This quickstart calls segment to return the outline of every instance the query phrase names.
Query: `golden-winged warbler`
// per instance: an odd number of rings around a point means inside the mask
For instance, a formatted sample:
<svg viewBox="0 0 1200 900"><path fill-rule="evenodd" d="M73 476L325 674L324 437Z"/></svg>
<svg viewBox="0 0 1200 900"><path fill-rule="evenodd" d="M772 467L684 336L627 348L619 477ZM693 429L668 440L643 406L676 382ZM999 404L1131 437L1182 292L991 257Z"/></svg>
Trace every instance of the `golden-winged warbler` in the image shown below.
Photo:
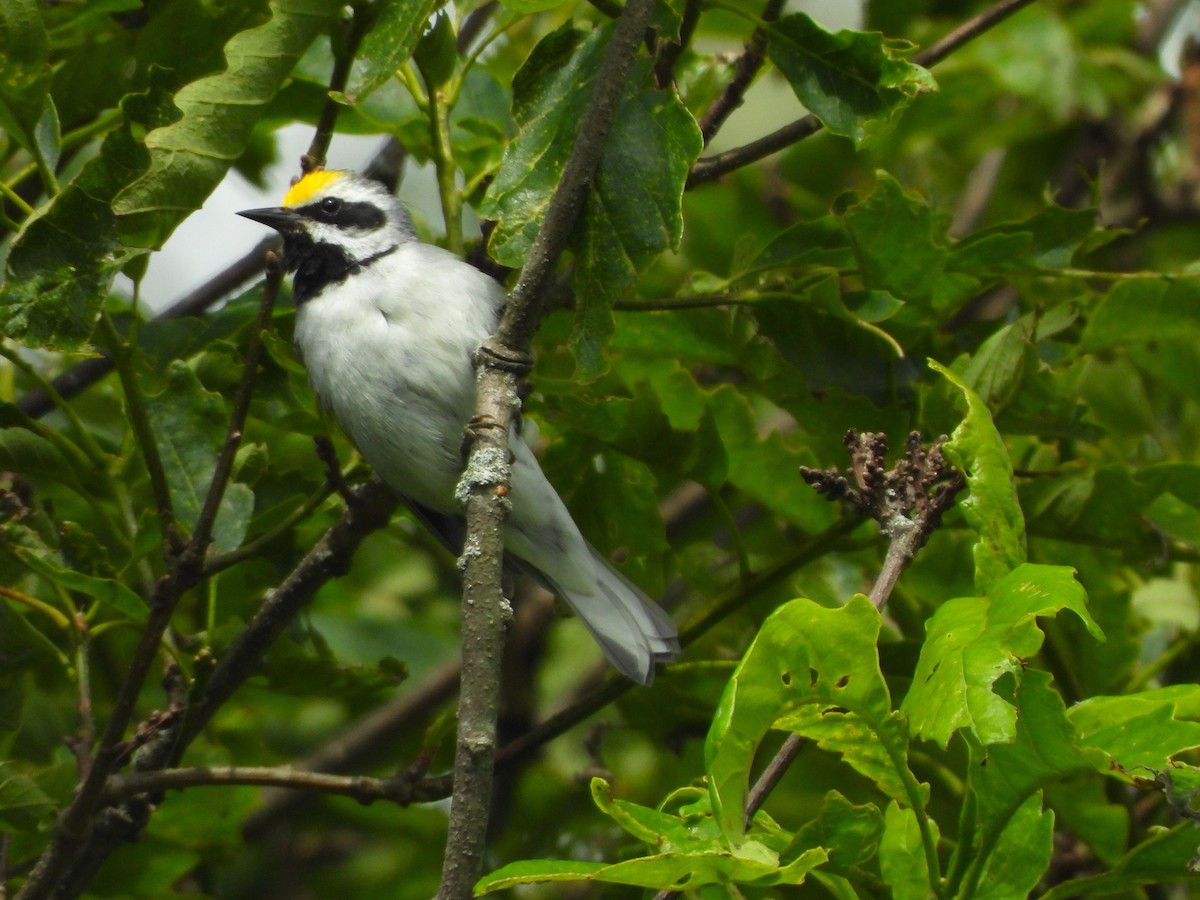
<svg viewBox="0 0 1200 900"><path fill-rule="evenodd" d="M294 272L293 291L297 309L294 339L316 393L377 472L442 539L461 550L464 529L455 490L460 471L463 430L473 414L475 398L474 352L495 328L507 294L490 276L441 248L421 242L403 205L380 183L346 171L314 169L290 187L280 207L249 210L239 213L282 233L284 270ZM573 608L616 668L639 683L653 679L655 663L673 659L680 652L676 629L668 616L610 565L584 538L528 447L515 433L512 437L511 506L505 541L507 562L533 572Z"/></svg>

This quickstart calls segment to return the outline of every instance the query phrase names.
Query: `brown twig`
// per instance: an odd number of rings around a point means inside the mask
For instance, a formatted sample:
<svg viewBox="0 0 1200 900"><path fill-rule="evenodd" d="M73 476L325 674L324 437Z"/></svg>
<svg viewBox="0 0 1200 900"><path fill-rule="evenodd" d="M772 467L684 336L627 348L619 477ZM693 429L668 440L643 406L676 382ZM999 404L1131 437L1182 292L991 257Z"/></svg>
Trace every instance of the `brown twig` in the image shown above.
<svg viewBox="0 0 1200 900"><path fill-rule="evenodd" d="M262 353L262 335L268 329L281 284L283 275L279 255L269 251L266 258L266 275L256 319L248 339L242 376L236 391L223 445L218 455L211 482L190 541L201 558L206 553L224 493L232 476L236 454L240 444L252 397Z"/></svg>
<svg viewBox="0 0 1200 900"><path fill-rule="evenodd" d="M293 765L294 770L344 774L359 770L380 753L380 748L416 727L433 712L453 697L458 688L461 666L457 659L439 668L413 689L380 709L376 710L317 752ZM294 792L266 791L263 798L263 804L250 815L243 827L243 834L251 841L263 836L271 825L292 814L305 799L305 795ZM419 788L429 793L433 785L424 781ZM444 789L430 799L443 799L449 792Z"/></svg>
<svg viewBox="0 0 1200 900"><path fill-rule="evenodd" d="M932 44L924 48L914 55L913 60L917 64L927 68L932 67L963 46L997 25L1024 7L1032 4L1037 0L1001 0L959 26Z"/></svg>
<svg viewBox="0 0 1200 900"><path fill-rule="evenodd" d="M140 772L114 776L107 781L105 800L114 803L135 795L154 794L166 791L212 786L249 785L350 797L365 804L385 799L402 806L437 798L423 796L418 783L405 777L379 778L357 775L351 776L283 767L198 767Z"/></svg>
<svg viewBox="0 0 1200 900"><path fill-rule="evenodd" d="M343 20L340 34L335 34L331 42L334 53L334 62L329 82L329 88L308 150L301 160L302 171L307 172L324 166L342 104L335 101L332 94L344 92L357 50L370 25L370 17L364 12L365 7L360 3L358 8L351 4L349 18Z"/></svg>
<svg viewBox="0 0 1200 900"><path fill-rule="evenodd" d="M765 29L760 26L755 29L735 63L734 76L726 85L723 91L704 113L699 122L703 140L706 146L731 114L742 105L747 90L764 62L768 39ZM763 23L771 23L778 19L784 5L784 0L768 0L761 16Z"/></svg>
<svg viewBox="0 0 1200 900"><path fill-rule="evenodd" d="M943 435L926 448L918 431L908 434L905 456L890 469L884 468L888 444L886 436L880 433L860 433L852 429L845 437L844 442L852 457L851 471L845 475L836 469L821 470L801 467L801 475L808 484L832 501L846 500L858 511L875 519L889 541L888 550L879 576L869 596L877 609L884 606L901 574L941 522L942 518L966 483L962 473L951 467L941 451L948 438Z"/></svg>

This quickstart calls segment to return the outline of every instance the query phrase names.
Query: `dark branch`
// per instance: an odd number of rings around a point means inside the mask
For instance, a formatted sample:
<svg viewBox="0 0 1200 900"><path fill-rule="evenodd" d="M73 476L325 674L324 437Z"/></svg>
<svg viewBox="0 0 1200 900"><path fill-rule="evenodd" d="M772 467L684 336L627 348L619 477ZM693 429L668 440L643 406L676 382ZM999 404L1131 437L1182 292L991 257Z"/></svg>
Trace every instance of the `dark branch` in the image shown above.
<svg viewBox="0 0 1200 900"><path fill-rule="evenodd" d="M760 27L755 29L736 62L734 76L725 89L704 114L699 123L706 146L731 114L742 105L747 90L764 62L768 39L764 29ZM784 5L784 0L768 0L761 17L764 23L770 23L777 20Z"/></svg>

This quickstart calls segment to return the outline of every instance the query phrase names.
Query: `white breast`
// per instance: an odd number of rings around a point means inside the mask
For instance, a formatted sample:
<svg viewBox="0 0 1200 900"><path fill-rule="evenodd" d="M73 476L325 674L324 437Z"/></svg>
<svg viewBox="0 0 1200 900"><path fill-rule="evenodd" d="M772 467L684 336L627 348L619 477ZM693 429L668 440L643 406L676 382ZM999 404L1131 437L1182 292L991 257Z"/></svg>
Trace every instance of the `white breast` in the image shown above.
<svg viewBox="0 0 1200 900"><path fill-rule="evenodd" d="M427 244L405 243L393 253L306 301L297 312L295 338L315 391L372 466L395 489L425 506L444 512L454 511L453 488L462 464L460 453L463 430L474 408L473 352L492 330L505 293L493 280L453 255Z"/></svg>

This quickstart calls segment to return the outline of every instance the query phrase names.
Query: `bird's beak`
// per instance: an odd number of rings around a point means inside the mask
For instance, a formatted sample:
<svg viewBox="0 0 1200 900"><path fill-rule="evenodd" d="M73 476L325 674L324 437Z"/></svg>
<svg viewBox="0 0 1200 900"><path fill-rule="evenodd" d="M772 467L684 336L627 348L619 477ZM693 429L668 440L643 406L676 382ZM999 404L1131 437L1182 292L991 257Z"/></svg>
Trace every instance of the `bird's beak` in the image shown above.
<svg viewBox="0 0 1200 900"><path fill-rule="evenodd" d="M284 233L298 231L300 226L301 216L293 210L282 207L262 208L239 211L238 215L266 225Z"/></svg>

